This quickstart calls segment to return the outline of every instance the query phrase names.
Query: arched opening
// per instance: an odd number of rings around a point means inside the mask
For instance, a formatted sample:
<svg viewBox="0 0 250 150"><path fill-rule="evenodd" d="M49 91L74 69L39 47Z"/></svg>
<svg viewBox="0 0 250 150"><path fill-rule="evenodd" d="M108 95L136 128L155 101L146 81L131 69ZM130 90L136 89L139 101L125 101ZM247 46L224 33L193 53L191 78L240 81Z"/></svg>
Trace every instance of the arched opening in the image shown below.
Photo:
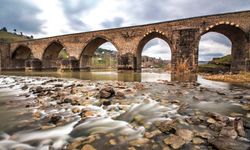
<svg viewBox="0 0 250 150"><path fill-rule="evenodd" d="M53 42L48 45L48 46L45 50L43 56L43 63L42 61L43 65L43 68L46 69L58 69L60 65L61 61L61 60L65 59L69 59L69 55L64 47L61 43L57 42Z"/></svg>
<svg viewBox="0 0 250 150"><path fill-rule="evenodd" d="M111 42L104 38L98 37L88 43L86 47L84 48L82 53L80 57L80 67L82 70L99 69L116 69L117 67L117 50L115 46Z"/></svg>
<svg viewBox="0 0 250 150"><path fill-rule="evenodd" d="M246 45L247 41L245 33L238 27L228 24L222 24L214 26L213 25L210 29L209 27L206 32L202 34L199 45L199 51L198 64L204 64L199 66L199 71L204 72L213 72L211 73L226 72L231 71L236 72L242 70L244 70L245 65L246 53L247 52ZM207 64L203 65L205 64L203 63L209 63Z"/></svg>
<svg viewBox="0 0 250 150"><path fill-rule="evenodd" d="M11 57L12 63L12 67L16 69L24 69L25 67L25 61L31 58L32 58L32 53L30 48L26 46L20 45L22 46L17 47L13 53L12 53Z"/></svg>
<svg viewBox="0 0 250 150"><path fill-rule="evenodd" d="M141 70L143 68L161 68L165 70L166 71L171 71L171 60L172 56L171 49L169 45L170 42L169 41L164 35L158 32L152 32L143 38L140 42L137 49L136 58L136 66L137 70Z"/></svg>

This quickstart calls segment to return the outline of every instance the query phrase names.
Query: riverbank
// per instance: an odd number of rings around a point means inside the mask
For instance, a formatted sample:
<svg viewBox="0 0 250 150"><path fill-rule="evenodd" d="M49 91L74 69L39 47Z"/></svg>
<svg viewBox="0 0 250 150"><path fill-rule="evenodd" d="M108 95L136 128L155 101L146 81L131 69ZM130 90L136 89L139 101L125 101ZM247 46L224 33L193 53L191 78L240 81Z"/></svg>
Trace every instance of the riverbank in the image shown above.
<svg viewBox="0 0 250 150"><path fill-rule="evenodd" d="M250 83L250 72L241 72L243 73L235 74L207 74L203 75L205 79L217 81L220 81L234 83Z"/></svg>
<svg viewBox="0 0 250 150"><path fill-rule="evenodd" d="M10 124L6 121L2 120L1 121L0 149L38 149L45 150L50 148L57 149L130 149L203 149L248 149L250 137L250 96L249 89L233 88L235 89L212 89L203 87L196 83L187 83L171 82L163 80L157 82L147 82L143 83L137 82L109 81L86 81L74 79L64 79L49 77L32 77L0 76L0 94L1 99L5 98L7 100L1 102L2 107L7 108L7 112L14 109L18 109L12 117L16 122Z"/></svg>

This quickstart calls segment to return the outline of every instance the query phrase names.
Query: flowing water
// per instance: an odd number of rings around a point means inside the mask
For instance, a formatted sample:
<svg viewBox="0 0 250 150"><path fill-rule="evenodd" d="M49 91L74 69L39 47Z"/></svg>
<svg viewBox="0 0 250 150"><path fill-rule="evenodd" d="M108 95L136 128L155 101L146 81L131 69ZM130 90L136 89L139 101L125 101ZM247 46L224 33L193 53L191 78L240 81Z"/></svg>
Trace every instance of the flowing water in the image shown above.
<svg viewBox="0 0 250 150"><path fill-rule="evenodd" d="M2 75L13 76L21 76L24 82L22 85L11 78L0 78L0 140L5 139L0 142L0 150L20 148L27 149L36 149L45 150L52 146L55 149L61 149L70 139L84 136L86 137L94 133L105 134L111 133L120 136L127 136L128 140L142 137L145 131L145 127L138 125L134 126L135 118L138 124L150 124L155 121L160 120L169 119L177 117L184 117L177 113L179 106L174 104L166 106L160 105L157 101L146 96L142 97L134 97L140 103L132 103L129 105L112 105L108 107L100 107L89 105L85 107L80 106L77 108L90 110L95 112L95 116L85 120L84 122L81 122L79 116L73 115L70 116L71 120L66 125L46 130L39 130L36 125L31 123L30 126L21 126L22 122L28 121L32 112L37 111L36 108L32 108L25 112L15 101L23 101L32 99L34 95L25 96L28 92L28 90L21 90L25 83L28 83L30 87L37 84L41 84L44 82L36 79L29 79L30 76L65 78L85 80L98 81L108 80L119 81L154 82L171 81L171 74L164 72L141 72L143 73L125 72L96 71L92 72L1 72ZM197 102L189 101L192 107L213 112L217 112L226 115L233 112L245 114L248 112L243 110L239 105L227 102L216 103L214 102ZM250 87L243 85L237 85L229 83L205 80L199 74L196 81L201 84L201 87L216 89L228 90L241 88L245 89ZM58 110L51 110L46 112L42 112L44 116L55 113L69 113L70 106L64 106L66 107ZM85 87L87 90L93 88L91 84L89 87ZM118 110L119 107L127 108L124 110ZM53 87L54 85L48 83L48 87ZM115 111L108 112L110 109L115 109ZM96 97L90 97L95 101ZM147 99L146 104L142 101Z"/></svg>

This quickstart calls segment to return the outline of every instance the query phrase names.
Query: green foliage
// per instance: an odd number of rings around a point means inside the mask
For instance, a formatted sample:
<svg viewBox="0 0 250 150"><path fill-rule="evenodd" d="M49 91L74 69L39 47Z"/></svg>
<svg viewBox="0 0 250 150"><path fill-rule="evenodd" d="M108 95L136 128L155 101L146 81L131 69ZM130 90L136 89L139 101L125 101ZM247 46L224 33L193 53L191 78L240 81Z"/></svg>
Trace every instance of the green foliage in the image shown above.
<svg viewBox="0 0 250 150"><path fill-rule="evenodd" d="M6 42L7 43L21 41L27 40L30 38L23 36L17 35L9 32L1 31L0 32L0 42Z"/></svg>
<svg viewBox="0 0 250 150"><path fill-rule="evenodd" d="M232 60L232 56L231 55L227 55L225 56L220 58L216 58L214 59L210 62L211 64L226 65L231 65Z"/></svg>
<svg viewBox="0 0 250 150"><path fill-rule="evenodd" d="M5 27L3 27L0 31L2 31L7 32L7 28Z"/></svg>
<svg viewBox="0 0 250 150"><path fill-rule="evenodd" d="M58 56L58 58L63 59L68 59L69 58L69 54L67 53L66 49L62 49L59 53Z"/></svg>

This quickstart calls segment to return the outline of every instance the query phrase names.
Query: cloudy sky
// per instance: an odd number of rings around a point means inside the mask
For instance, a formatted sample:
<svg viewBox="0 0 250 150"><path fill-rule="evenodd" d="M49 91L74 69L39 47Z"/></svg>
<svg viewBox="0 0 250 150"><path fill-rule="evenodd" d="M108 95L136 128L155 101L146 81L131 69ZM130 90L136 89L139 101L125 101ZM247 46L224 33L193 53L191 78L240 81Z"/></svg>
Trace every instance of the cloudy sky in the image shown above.
<svg viewBox="0 0 250 150"><path fill-rule="evenodd" d="M0 0L0 27L6 26L10 32L17 28L17 32L22 32L28 35L32 35L36 38L65 34L118 27L136 25L170 20L191 17L211 14L246 10L250 10L250 0L156 0L77 0ZM200 45L200 60L208 60L215 56L218 57L230 53L230 49L231 43L224 37L217 34L209 34L203 36ZM143 54L165 59L169 59L171 53L167 44L161 40L155 39L149 42L144 48ZM113 47L109 44L105 44L104 47L113 49Z"/></svg>

